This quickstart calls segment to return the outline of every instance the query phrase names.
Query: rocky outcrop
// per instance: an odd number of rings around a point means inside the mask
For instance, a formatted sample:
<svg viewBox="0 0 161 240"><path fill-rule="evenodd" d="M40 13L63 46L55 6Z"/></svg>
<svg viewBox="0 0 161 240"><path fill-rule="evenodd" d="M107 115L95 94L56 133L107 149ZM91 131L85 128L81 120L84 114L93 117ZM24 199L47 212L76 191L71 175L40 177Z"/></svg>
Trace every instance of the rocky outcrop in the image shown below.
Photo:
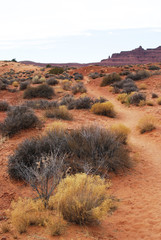
<svg viewBox="0 0 161 240"><path fill-rule="evenodd" d="M116 65L133 64L141 64L148 63L161 62L161 46L158 47L154 49L146 49L148 50L143 49L140 45L140 47L130 51L123 51L119 53L112 54L112 56L107 59L102 60L101 63L101 64L110 65Z"/></svg>

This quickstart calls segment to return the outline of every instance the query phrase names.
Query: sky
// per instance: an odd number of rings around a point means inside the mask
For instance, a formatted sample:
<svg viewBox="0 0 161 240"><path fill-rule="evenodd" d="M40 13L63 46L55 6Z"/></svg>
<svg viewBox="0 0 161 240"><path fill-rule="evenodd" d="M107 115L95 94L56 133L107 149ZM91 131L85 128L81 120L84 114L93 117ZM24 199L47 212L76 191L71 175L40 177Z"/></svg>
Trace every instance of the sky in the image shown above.
<svg viewBox="0 0 161 240"><path fill-rule="evenodd" d="M1 5L0 20L0 60L10 60L14 58L18 61L25 60L30 60L38 62L52 63L78 62L82 63L97 62L108 57L117 52L131 50L141 45L144 49L157 47L161 45L161 0L137 0L133 1L127 0L63 0L8 0L4 1L0 0Z"/></svg>

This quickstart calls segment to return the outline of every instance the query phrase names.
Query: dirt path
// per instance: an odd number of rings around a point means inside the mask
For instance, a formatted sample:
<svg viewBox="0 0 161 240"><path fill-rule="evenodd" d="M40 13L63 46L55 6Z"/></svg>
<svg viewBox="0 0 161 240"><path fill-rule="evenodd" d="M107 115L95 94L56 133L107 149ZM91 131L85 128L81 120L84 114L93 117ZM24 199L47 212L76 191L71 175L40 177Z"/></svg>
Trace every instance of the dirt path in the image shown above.
<svg viewBox="0 0 161 240"><path fill-rule="evenodd" d="M161 132L159 127L156 131L159 131L158 135L150 133L141 135L137 132L136 127L138 120L146 113L140 108L132 107L128 108L118 102L113 94L108 92L106 87L103 88L99 87L99 82L89 82L88 77L85 77L85 83L89 95L95 97L104 97L111 101L114 105L117 113L117 122L121 122L131 129L129 140L130 145L132 145L138 160L134 171L129 174L118 177L114 177L112 180L113 186L111 192L121 200L117 211L103 224L104 232L104 239L132 240L134 239L138 240L143 239L150 240L154 239L157 240L161 239L161 187L161 150L160 146L161 142Z"/></svg>

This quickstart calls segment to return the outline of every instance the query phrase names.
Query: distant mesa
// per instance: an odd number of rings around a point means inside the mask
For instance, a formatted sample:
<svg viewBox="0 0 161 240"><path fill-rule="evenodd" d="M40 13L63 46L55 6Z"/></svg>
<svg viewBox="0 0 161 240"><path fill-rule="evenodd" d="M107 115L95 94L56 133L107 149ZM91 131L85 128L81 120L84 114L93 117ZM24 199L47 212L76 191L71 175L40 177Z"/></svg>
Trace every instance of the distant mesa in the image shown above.
<svg viewBox="0 0 161 240"><path fill-rule="evenodd" d="M110 58L110 56L106 59L104 59L99 62L85 64L73 63L40 63L29 61L21 61L21 63L34 65L44 67L48 64L49 64L52 66L59 66L78 67L92 65L100 65L115 66L119 65L136 64L143 64L150 63L161 62L161 46L158 47L153 49L151 48L146 49L146 50L141 46L131 51L122 51L119 53L114 53Z"/></svg>
<svg viewBox="0 0 161 240"><path fill-rule="evenodd" d="M161 46L158 47L154 49L149 49L145 50L141 45L140 47L130 51L121 51L120 53L116 53L112 54L111 58L105 59L104 59L100 62L104 65L117 65L134 64L141 64L148 63L161 62Z"/></svg>

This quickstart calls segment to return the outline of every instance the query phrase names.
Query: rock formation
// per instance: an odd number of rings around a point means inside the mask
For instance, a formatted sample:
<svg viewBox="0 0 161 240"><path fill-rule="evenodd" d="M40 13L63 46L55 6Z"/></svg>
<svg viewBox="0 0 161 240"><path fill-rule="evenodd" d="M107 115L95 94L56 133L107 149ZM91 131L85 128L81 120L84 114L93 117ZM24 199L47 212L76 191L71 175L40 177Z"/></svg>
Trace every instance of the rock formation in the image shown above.
<svg viewBox="0 0 161 240"><path fill-rule="evenodd" d="M130 51L123 51L119 53L112 54L111 58L105 59L101 61L101 64L110 65L116 65L133 64L141 64L148 63L161 62L161 46L158 47L154 49L146 49L148 50L143 49L140 45L140 47Z"/></svg>

